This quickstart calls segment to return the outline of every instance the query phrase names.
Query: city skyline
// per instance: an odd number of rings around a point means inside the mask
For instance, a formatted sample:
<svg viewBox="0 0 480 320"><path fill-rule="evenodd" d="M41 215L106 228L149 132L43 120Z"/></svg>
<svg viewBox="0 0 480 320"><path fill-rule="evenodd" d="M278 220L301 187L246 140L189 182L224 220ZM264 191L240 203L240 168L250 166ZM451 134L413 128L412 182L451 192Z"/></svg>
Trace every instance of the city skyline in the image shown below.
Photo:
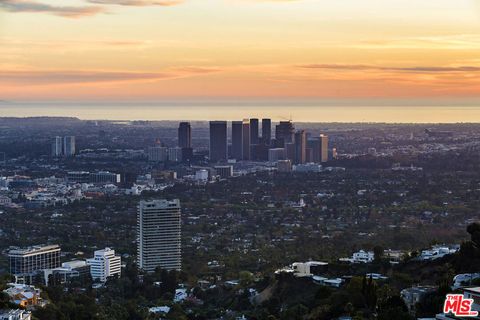
<svg viewBox="0 0 480 320"><path fill-rule="evenodd" d="M476 101L479 96L479 35L476 31L480 25L480 8L477 1L465 0L454 2L443 0L432 2L367 0L361 3L351 0L326 3L312 0L274 1L237 0L179 1L8 0L0 3L0 17L2 25L0 54L2 70L0 78L1 100L16 101L128 101L194 98L230 99L259 98L322 98L337 99L356 98L373 99L382 98L416 100L425 98Z"/></svg>

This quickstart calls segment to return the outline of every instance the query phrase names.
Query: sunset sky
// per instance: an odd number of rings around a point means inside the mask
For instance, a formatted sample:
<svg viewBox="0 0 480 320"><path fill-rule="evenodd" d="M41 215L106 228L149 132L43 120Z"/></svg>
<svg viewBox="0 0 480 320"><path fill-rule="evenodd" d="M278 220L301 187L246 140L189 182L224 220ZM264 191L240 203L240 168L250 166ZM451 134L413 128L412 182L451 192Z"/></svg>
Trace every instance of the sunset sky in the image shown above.
<svg viewBox="0 0 480 320"><path fill-rule="evenodd" d="M161 99L203 97L224 98L366 98L417 99L422 98L475 99L480 97L480 0L238 0L0 0L0 100L21 101L59 100L64 101L150 101Z"/></svg>

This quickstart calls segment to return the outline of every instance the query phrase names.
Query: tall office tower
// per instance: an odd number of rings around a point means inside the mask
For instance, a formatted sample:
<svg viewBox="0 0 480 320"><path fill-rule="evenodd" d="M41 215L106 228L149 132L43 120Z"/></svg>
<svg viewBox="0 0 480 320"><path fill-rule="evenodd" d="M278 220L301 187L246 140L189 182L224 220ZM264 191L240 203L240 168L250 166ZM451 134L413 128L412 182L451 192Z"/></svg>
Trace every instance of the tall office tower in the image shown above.
<svg viewBox="0 0 480 320"><path fill-rule="evenodd" d="M76 152L75 147L75 136L66 136L64 137L63 150L63 155L67 157L69 157L75 155Z"/></svg>
<svg viewBox="0 0 480 320"><path fill-rule="evenodd" d="M181 270L181 208L179 199L169 201L165 200L141 201L138 207L138 214L137 218L138 230L138 267L146 272L153 272L158 267L168 270Z"/></svg>
<svg viewBox="0 0 480 320"><path fill-rule="evenodd" d="M243 156L243 132L242 121L233 121L232 124L232 134L231 138L232 138L231 152L232 158L239 160L242 160Z"/></svg>
<svg viewBox="0 0 480 320"><path fill-rule="evenodd" d="M46 269L52 269L60 267L60 247L57 245L50 245L46 246L36 246L22 249L18 248L13 249L8 252L10 271L10 273L16 277L24 277L28 276L32 277L37 272Z"/></svg>
<svg viewBox="0 0 480 320"><path fill-rule="evenodd" d="M250 119L250 140L252 145L260 144L259 143L259 119L253 118L254 119Z"/></svg>
<svg viewBox="0 0 480 320"><path fill-rule="evenodd" d="M320 163L321 161L321 144L320 137L315 137L307 140L307 148L309 148L310 149L312 154L311 157L310 161L316 163Z"/></svg>
<svg viewBox="0 0 480 320"><path fill-rule="evenodd" d="M265 119L262 119L262 140L266 145L270 145L271 139L271 119Z"/></svg>
<svg viewBox="0 0 480 320"><path fill-rule="evenodd" d="M295 163L297 164L301 164L306 163L306 145L307 143L306 138L306 134L304 130L298 130L295 134Z"/></svg>
<svg viewBox="0 0 480 320"><path fill-rule="evenodd" d="M287 160L291 160L292 163L294 163L295 159L295 143L285 143L285 148L284 146L285 152L285 159Z"/></svg>
<svg viewBox="0 0 480 320"><path fill-rule="evenodd" d="M121 272L121 257L115 255L115 250L108 248L102 250L98 250L94 252L94 257L86 261L89 266L90 264L90 273L93 280L105 283L109 277L116 276L120 276Z"/></svg>
<svg viewBox="0 0 480 320"><path fill-rule="evenodd" d="M320 149L320 161L323 162L327 162L328 160L328 148L329 140L327 135L320 134L320 144L321 142Z"/></svg>
<svg viewBox="0 0 480 320"><path fill-rule="evenodd" d="M62 148L63 144L62 143L62 137L58 136L56 136L53 141L52 144L52 156L55 157L59 157L61 156L63 151Z"/></svg>
<svg viewBox="0 0 480 320"><path fill-rule="evenodd" d="M242 151L242 159L245 160L250 160L251 151L250 148L251 148L250 123L249 119L244 119L242 125L242 146L243 144Z"/></svg>
<svg viewBox="0 0 480 320"><path fill-rule="evenodd" d="M192 147L191 138L192 140L191 133L191 126L189 122L180 122L178 130L178 147L183 148L190 148Z"/></svg>
<svg viewBox="0 0 480 320"><path fill-rule="evenodd" d="M281 121L276 127L275 137L278 142L279 146L279 147L283 147L286 143L290 143L294 142L294 134L295 130L293 125L291 121Z"/></svg>
<svg viewBox="0 0 480 320"><path fill-rule="evenodd" d="M307 140L306 156L306 163L312 163L313 161L313 149L309 147L308 146L308 142Z"/></svg>
<svg viewBox="0 0 480 320"><path fill-rule="evenodd" d="M210 153L209 151L210 157L210 161L215 162L227 161L227 154L228 150L227 143L227 121L210 121L210 147L209 145Z"/></svg>

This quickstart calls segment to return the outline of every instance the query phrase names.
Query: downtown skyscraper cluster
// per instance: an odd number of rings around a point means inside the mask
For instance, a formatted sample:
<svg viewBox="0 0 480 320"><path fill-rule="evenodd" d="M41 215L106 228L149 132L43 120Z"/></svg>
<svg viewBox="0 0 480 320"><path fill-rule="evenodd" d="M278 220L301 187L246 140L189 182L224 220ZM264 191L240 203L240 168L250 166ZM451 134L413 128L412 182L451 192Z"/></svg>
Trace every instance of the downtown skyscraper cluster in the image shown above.
<svg viewBox="0 0 480 320"><path fill-rule="evenodd" d="M298 164L303 164L309 162L321 163L328 161L328 136L322 135L315 137L308 137L307 133L303 130L295 130L294 124L290 121L281 121L275 128L275 138L272 140L272 123L271 119L262 119L261 124L261 137L259 134L259 119L245 119L242 121L232 121L231 126L230 145L228 137L228 125L227 121L210 121L210 136L209 153L211 162L224 162L230 159L234 159L238 161L266 161L289 160L293 163Z"/></svg>

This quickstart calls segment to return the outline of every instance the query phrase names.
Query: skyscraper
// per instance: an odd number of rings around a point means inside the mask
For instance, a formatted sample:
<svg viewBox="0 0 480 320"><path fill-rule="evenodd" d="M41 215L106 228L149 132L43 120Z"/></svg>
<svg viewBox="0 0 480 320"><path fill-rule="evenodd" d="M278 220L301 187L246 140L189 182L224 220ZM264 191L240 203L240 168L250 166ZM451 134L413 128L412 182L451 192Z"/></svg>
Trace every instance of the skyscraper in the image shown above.
<svg viewBox="0 0 480 320"><path fill-rule="evenodd" d="M189 122L180 122L178 130L178 147L183 148L190 148L192 147L191 142L191 126Z"/></svg>
<svg viewBox="0 0 480 320"><path fill-rule="evenodd" d="M250 140L252 145L260 144L259 143L259 119L253 118L254 119L250 119Z"/></svg>
<svg viewBox="0 0 480 320"><path fill-rule="evenodd" d="M320 137L320 162L327 162L328 160L328 148L329 140L327 135L321 134Z"/></svg>
<svg viewBox="0 0 480 320"><path fill-rule="evenodd" d="M66 136L64 137L63 148L63 154L65 157L69 157L75 155L76 151L75 146L75 136Z"/></svg>
<svg viewBox="0 0 480 320"><path fill-rule="evenodd" d="M281 121L276 127L275 137L280 146L281 147L282 147L287 143L292 143L294 139L294 135L295 129L291 121Z"/></svg>
<svg viewBox="0 0 480 320"><path fill-rule="evenodd" d="M307 149L308 147L311 151L311 162L318 163L322 162L321 161L321 142L319 137L315 137L307 140Z"/></svg>
<svg viewBox="0 0 480 320"><path fill-rule="evenodd" d="M298 130L295 134L295 163L298 164L302 164L306 162L306 145L307 143L306 138L306 134L304 130Z"/></svg>
<svg viewBox="0 0 480 320"><path fill-rule="evenodd" d="M210 121L210 161L215 162L227 161L227 150L228 152L227 143L227 121Z"/></svg>
<svg viewBox="0 0 480 320"><path fill-rule="evenodd" d="M62 137L58 136L56 136L53 141L52 144L52 156L55 157L59 157L61 156L63 151L62 148L63 144L62 143Z"/></svg>
<svg viewBox="0 0 480 320"><path fill-rule="evenodd" d="M311 161L316 163L327 162L328 160L328 136L321 134L320 136L308 139L307 146L309 148L312 150L312 157Z"/></svg>
<svg viewBox="0 0 480 320"><path fill-rule="evenodd" d="M243 156L243 136L242 121L233 121L232 124L232 143L231 152L232 158L239 160L242 160Z"/></svg>
<svg viewBox="0 0 480 320"><path fill-rule="evenodd" d="M263 143L267 144L265 145L270 145L271 139L271 119L267 119L266 118L262 119L262 137Z"/></svg>
<svg viewBox="0 0 480 320"><path fill-rule="evenodd" d="M137 219L138 229L138 267L146 272L153 272L158 267L167 270L181 270L181 208L179 199L170 201L166 200L141 201L138 207L138 215Z"/></svg>
<svg viewBox="0 0 480 320"><path fill-rule="evenodd" d="M242 159L245 160L250 160L250 156L251 152L250 147L251 149L250 123L249 119L244 119L242 125L242 146L243 144L242 151Z"/></svg>

